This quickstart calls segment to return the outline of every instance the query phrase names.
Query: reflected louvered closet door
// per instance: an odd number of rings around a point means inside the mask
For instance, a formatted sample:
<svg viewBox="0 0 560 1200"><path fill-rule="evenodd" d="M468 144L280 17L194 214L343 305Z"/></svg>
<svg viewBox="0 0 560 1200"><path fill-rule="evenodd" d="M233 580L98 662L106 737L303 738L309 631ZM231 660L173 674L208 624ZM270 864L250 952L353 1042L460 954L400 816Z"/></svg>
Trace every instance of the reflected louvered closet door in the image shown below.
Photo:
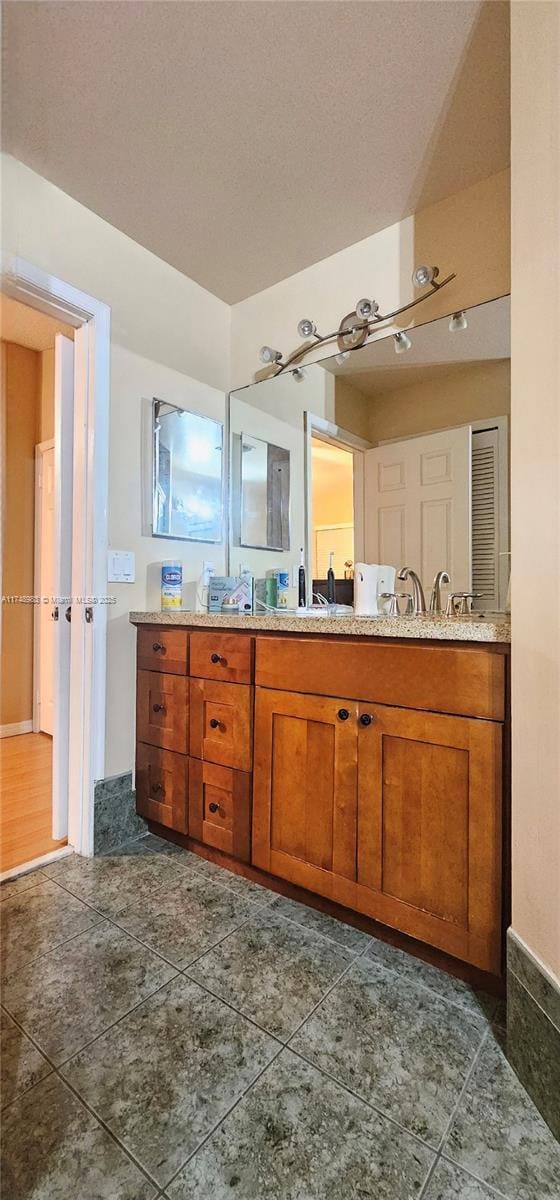
<svg viewBox="0 0 560 1200"><path fill-rule="evenodd" d="M490 610L499 608L499 508L498 485L498 430L494 429L473 431L472 438L472 583L473 591L483 593L485 598L475 601L474 607L479 610Z"/></svg>

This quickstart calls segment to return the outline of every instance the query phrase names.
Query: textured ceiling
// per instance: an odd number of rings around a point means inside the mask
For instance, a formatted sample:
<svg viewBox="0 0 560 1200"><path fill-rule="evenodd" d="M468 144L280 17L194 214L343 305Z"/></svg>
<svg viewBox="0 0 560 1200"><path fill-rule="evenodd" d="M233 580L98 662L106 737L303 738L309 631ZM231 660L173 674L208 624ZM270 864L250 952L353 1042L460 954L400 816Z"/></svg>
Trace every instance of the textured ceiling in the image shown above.
<svg viewBox="0 0 560 1200"><path fill-rule="evenodd" d="M188 2L109 0L42 0L38 3L11 0L3 5L4 67L3 147L108 221L229 303L248 296L425 206L506 167L509 159L508 4L499 0L346 0L192 0Z"/></svg>

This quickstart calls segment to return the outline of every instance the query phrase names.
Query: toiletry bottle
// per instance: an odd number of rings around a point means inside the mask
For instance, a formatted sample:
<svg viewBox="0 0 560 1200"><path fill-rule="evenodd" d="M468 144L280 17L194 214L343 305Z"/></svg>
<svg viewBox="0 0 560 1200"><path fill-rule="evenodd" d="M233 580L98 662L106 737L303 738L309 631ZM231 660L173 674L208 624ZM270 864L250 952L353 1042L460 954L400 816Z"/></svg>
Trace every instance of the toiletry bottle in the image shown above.
<svg viewBox="0 0 560 1200"><path fill-rule="evenodd" d="M176 560L167 560L162 563L161 570L161 606L162 610L177 610L181 608L182 602L182 564Z"/></svg>
<svg viewBox="0 0 560 1200"><path fill-rule="evenodd" d="M215 572L214 565L210 562L204 561L202 567L201 573L198 581L196 595L196 611L200 613L208 611L208 596L210 581Z"/></svg>
<svg viewBox="0 0 560 1200"><path fill-rule="evenodd" d="M298 608L306 608L306 579L304 561L304 552L303 548L300 548L300 564L298 574Z"/></svg>
<svg viewBox="0 0 560 1200"><path fill-rule="evenodd" d="M327 600L329 604L336 604L336 592L335 577L333 567L334 552L329 552L329 567L327 573Z"/></svg>

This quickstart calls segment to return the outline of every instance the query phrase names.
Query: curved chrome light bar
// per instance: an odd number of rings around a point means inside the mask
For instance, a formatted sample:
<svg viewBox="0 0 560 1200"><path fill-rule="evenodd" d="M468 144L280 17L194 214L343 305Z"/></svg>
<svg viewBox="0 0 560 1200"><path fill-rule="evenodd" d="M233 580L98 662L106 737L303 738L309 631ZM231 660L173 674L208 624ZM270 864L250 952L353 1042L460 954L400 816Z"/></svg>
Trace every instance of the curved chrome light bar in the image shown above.
<svg viewBox="0 0 560 1200"><path fill-rule="evenodd" d="M414 308L457 277L453 272L438 283L437 277L440 271L437 267L419 266L415 270L411 279L415 287L429 286L423 295L391 312L383 314L375 301L362 299L358 302L355 310L343 317L337 330L325 335L319 334L313 321L306 317L298 323L298 331L301 336L313 337L313 341L308 341L284 358L281 352L264 345L260 351L261 362L272 367L271 377L278 375L301 361L312 348L336 340L342 357L364 345L372 332L387 322Z"/></svg>

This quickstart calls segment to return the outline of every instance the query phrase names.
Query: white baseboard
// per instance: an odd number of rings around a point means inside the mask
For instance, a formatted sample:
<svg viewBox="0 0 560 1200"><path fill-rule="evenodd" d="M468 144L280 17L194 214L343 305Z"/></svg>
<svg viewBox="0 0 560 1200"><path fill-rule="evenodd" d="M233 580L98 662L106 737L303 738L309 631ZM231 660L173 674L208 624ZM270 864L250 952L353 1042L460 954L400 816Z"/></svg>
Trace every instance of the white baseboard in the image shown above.
<svg viewBox="0 0 560 1200"><path fill-rule="evenodd" d="M33 732L33 721L31 720L16 723L1 725L0 728L0 738L10 737Z"/></svg>

